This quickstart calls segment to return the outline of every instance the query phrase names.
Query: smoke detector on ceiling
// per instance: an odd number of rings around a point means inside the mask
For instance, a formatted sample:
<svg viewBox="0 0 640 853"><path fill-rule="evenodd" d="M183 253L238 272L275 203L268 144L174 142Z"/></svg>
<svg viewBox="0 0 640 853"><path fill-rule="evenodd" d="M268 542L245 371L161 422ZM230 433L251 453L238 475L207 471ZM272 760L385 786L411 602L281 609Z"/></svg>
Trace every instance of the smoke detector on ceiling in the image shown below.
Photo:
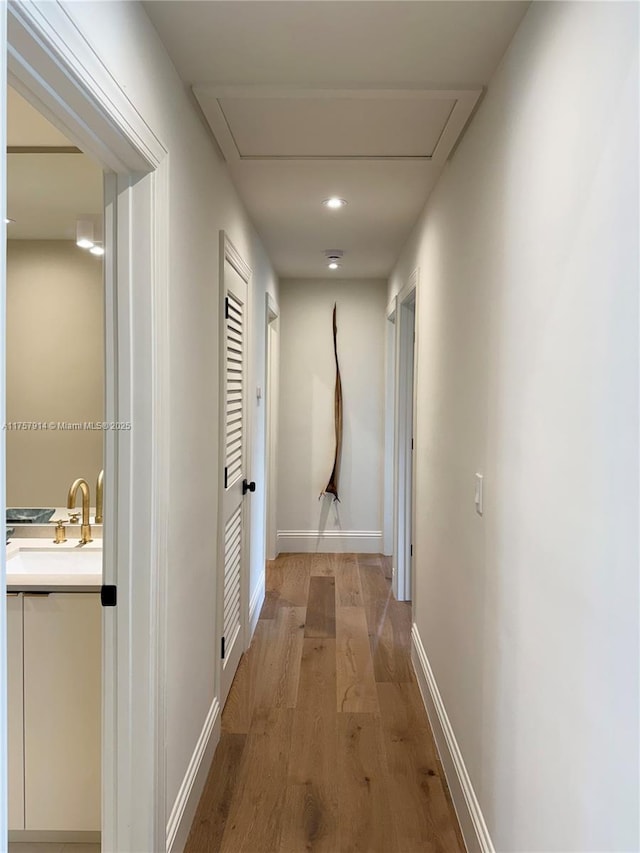
<svg viewBox="0 0 640 853"><path fill-rule="evenodd" d="M328 267L333 270L337 269L341 266L339 262L343 255L344 254L343 250L337 249L328 249L323 251L328 261Z"/></svg>

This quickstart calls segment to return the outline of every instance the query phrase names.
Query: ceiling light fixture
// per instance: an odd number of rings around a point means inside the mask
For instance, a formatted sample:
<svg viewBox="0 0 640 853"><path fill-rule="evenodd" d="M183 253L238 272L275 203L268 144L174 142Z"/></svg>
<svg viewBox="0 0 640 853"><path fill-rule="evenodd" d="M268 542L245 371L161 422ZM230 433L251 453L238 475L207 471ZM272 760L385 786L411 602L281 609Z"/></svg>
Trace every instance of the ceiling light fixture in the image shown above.
<svg viewBox="0 0 640 853"><path fill-rule="evenodd" d="M332 262L328 264L329 269L334 270L338 269L340 265L336 262Z"/></svg>
<svg viewBox="0 0 640 853"><path fill-rule="evenodd" d="M346 200L339 197L331 197L324 200L322 204L330 209L335 210L339 209L343 207L347 204Z"/></svg>

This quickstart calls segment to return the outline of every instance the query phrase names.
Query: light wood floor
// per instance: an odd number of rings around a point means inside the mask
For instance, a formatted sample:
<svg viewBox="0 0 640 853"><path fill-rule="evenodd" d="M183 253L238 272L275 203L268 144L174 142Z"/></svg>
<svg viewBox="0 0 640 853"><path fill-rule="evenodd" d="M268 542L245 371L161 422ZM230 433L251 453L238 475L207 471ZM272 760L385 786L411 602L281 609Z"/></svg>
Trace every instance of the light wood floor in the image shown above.
<svg viewBox="0 0 640 853"><path fill-rule="evenodd" d="M222 716L222 735L186 847L186 853L301 853L306 850L333 853L458 853L464 849L410 661L410 606L392 598L385 558L368 555L287 555L267 565L267 596L250 649L242 659Z"/></svg>

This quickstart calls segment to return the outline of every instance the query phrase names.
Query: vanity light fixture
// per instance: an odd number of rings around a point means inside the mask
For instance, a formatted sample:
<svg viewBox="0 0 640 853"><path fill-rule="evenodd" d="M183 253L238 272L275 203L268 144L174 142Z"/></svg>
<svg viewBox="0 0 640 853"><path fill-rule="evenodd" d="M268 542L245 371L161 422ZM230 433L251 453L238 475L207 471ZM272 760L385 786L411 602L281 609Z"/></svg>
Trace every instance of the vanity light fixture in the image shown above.
<svg viewBox="0 0 640 853"><path fill-rule="evenodd" d="M10 218L6 217L5 218L5 224L7 225L14 222L16 221Z"/></svg>
<svg viewBox="0 0 640 853"><path fill-rule="evenodd" d="M81 248L87 249L94 255L102 257L105 253L103 242L103 234L102 217L90 214L80 215L76 222L76 245Z"/></svg>
<svg viewBox="0 0 640 853"><path fill-rule="evenodd" d="M76 245L81 248L87 249L91 249L95 246L94 235L94 223L92 219L78 219L76 222Z"/></svg>
<svg viewBox="0 0 640 853"><path fill-rule="evenodd" d="M338 197L331 197L324 200L322 204L332 210L336 210L344 207L347 203L345 199Z"/></svg>

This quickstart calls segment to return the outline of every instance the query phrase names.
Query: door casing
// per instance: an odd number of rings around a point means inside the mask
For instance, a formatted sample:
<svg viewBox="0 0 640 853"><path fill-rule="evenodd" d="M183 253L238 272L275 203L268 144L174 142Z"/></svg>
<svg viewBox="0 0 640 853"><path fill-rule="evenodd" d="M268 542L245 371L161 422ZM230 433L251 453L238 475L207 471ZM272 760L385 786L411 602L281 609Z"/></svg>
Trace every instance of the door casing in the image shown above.
<svg viewBox="0 0 640 853"><path fill-rule="evenodd" d="M8 624L6 593L6 550L3 546L0 550L0 849L8 849L8 793L7 738L8 722L7 696L8 664L7 652ZM0 340L6 342L6 154L0 160ZM6 93L7 80L6 75L6 31L7 11L6 0L0 0L0 91ZM5 434L4 429L0 441L0 517L6 517L6 470L5 466L6 450ZM4 424L6 420L6 379L5 370L6 346L0 346L0 421ZM0 101L0 150L6 153L6 96Z"/></svg>

